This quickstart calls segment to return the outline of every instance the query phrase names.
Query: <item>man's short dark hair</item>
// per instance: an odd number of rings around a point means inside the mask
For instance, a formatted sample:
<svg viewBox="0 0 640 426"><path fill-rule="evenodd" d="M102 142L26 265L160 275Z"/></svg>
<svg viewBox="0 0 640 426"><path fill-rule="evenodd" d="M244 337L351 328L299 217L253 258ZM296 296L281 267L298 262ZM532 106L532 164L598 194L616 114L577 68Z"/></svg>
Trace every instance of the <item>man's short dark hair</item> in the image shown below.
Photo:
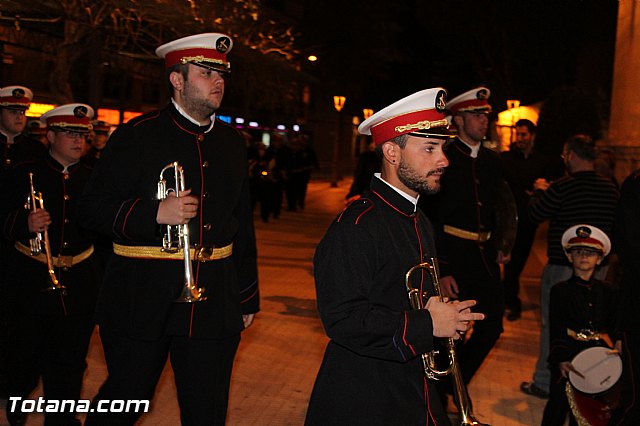
<svg viewBox="0 0 640 426"><path fill-rule="evenodd" d="M515 123L515 127L527 127L529 133L531 134L535 134L536 130L536 125L531 121L527 119L520 119Z"/></svg>
<svg viewBox="0 0 640 426"><path fill-rule="evenodd" d="M407 134L403 134L392 139L392 141L396 143L400 148L404 149L406 146L408 139L409 135Z"/></svg>
<svg viewBox="0 0 640 426"><path fill-rule="evenodd" d="M407 143L408 138L409 134L404 134L399 136L398 136L391 139L389 141L394 143L400 147L400 148L404 149ZM382 158L382 147L383 143L379 143L381 144L376 145L375 150Z"/></svg>
<svg viewBox="0 0 640 426"><path fill-rule="evenodd" d="M566 150L574 153L580 158L584 160L594 161L596 157L595 141L589 136L584 134L578 134L571 137L565 142L565 146Z"/></svg>
<svg viewBox="0 0 640 426"><path fill-rule="evenodd" d="M165 77L169 93L173 98L175 89L171 83L169 77L171 73L176 72L180 73L183 77L186 82L188 79L188 72L189 68L187 64L178 63L166 69L165 73Z"/></svg>

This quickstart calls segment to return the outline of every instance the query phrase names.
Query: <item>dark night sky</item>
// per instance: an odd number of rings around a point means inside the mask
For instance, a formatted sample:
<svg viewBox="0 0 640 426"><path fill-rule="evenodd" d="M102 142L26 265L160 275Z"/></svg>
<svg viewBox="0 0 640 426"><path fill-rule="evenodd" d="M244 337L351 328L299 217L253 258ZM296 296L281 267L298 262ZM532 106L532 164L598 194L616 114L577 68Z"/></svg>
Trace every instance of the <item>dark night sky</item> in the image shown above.
<svg viewBox="0 0 640 426"><path fill-rule="evenodd" d="M419 0L371 1L359 0L305 0L305 18L300 26L300 43L320 58L313 71L330 91L342 93L351 100L346 107L358 111L365 106L378 109L408 94L428 87L441 86L447 88L451 97L480 84L490 86L495 107L502 111L505 99L520 99L524 105L541 101L563 86L574 86L591 93L597 102L607 104L610 92L615 45L617 2L612 0L505 1Z"/></svg>

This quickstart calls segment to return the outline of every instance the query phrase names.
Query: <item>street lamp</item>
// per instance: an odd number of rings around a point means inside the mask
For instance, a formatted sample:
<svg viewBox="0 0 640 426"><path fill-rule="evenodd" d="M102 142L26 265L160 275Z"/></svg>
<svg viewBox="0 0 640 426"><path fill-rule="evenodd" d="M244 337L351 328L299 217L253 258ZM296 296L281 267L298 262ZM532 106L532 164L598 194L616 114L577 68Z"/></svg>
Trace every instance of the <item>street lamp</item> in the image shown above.
<svg viewBox="0 0 640 426"><path fill-rule="evenodd" d="M515 124L519 118L518 109L520 105L520 100L507 100L506 103L511 117L510 138L510 145L514 139L514 134Z"/></svg>
<svg viewBox="0 0 640 426"><path fill-rule="evenodd" d="M366 108L364 109L363 110L363 116L365 120L369 118L370 118L374 111L372 109L368 109Z"/></svg>
<svg viewBox="0 0 640 426"><path fill-rule="evenodd" d="M341 138L341 112L347 99L343 96L334 96L334 107L337 112L337 120L336 137L334 140L333 152L332 167L332 172L331 187L337 187L338 178L339 172L338 168L339 160L339 153Z"/></svg>

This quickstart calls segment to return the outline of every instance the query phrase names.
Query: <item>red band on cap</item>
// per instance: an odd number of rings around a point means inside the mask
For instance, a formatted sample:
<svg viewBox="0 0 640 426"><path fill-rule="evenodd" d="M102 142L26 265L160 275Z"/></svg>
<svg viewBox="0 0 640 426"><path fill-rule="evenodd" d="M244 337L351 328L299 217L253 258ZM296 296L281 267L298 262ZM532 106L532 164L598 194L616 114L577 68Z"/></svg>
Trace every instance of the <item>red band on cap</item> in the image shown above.
<svg viewBox="0 0 640 426"><path fill-rule="evenodd" d="M214 49L206 48L194 48L190 49L185 49L173 51L166 54L165 59L165 64L167 68L180 63L183 58L197 57L200 56L210 60L220 61L224 63L227 63L226 55Z"/></svg>
<svg viewBox="0 0 640 426"><path fill-rule="evenodd" d="M425 123L420 122L431 122L445 119L445 114L433 109L421 110L391 118L374 126L370 129L373 141L377 145L381 144L398 136L426 129ZM433 128L442 127L447 127L442 125L437 125Z"/></svg>
<svg viewBox="0 0 640 426"><path fill-rule="evenodd" d="M27 108L28 108L30 104L30 100L26 97L17 98L12 96L8 96L10 97L0 97L0 106L23 106Z"/></svg>
<svg viewBox="0 0 640 426"><path fill-rule="evenodd" d="M73 126L78 127L90 127L90 119L87 117L83 117L79 118L72 115L57 115L59 116L54 116L47 119L47 127L69 127Z"/></svg>
<svg viewBox="0 0 640 426"><path fill-rule="evenodd" d="M470 99L472 100L463 101L455 105L450 108L452 113L455 114L461 111L463 112L467 110L484 109L482 108L491 109L490 105L486 99Z"/></svg>
<svg viewBox="0 0 640 426"><path fill-rule="evenodd" d="M570 247L583 246L598 248L604 252L604 244L600 241L596 239L588 237L584 238L580 237L575 237L567 240L566 246Z"/></svg>

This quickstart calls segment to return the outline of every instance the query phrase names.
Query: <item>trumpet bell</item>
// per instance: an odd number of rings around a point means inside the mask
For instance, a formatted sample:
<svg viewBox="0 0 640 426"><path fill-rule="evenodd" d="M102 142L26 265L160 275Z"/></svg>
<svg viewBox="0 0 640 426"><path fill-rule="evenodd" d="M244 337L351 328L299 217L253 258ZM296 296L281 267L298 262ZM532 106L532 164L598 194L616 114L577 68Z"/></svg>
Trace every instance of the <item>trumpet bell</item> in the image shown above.
<svg viewBox="0 0 640 426"><path fill-rule="evenodd" d="M185 285L182 290L181 294L174 302L181 303L192 303L196 302L205 301L208 297L204 296L205 288L195 286Z"/></svg>

